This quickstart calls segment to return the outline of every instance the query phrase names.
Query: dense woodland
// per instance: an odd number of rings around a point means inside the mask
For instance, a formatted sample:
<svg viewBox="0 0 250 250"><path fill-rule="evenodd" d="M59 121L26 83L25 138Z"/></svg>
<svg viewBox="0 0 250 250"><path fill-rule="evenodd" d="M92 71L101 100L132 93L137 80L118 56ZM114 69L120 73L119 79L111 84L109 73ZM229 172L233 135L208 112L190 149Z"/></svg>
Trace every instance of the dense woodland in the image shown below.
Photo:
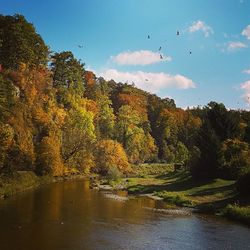
<svg viewBox="0 0 250 250"><path fill-rule="evenodd" d="M238 179L239 190L244 193L250 190L250 112L242 110L228 110L222 103L210 102L205 107L185 110L176 107L174 100L160 97L137 88L132 84L126 84L109 81L96 77L93 72L85 70L84 65L69 51L51 53L48 47L32 25L22 15L6 16L0 15L0 170L2 174L20 170L32 170L38 175L48 175L58 176L78 172L87 173L91 172L106 175L111 171L116 171L128 175L131 171L131 164L137 164L147 162L163 162L183 165L191 174L194 178L215 178Z"/></svg>

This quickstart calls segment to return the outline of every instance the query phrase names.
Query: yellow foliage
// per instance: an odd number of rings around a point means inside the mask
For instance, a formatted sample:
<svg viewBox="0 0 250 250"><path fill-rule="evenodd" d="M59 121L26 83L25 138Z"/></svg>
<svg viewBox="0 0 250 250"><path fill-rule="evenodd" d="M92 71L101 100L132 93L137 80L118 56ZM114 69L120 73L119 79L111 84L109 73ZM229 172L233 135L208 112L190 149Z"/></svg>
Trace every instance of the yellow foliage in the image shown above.
<svg viewBox="0 0 250 250"><path fill-rule="evenodd" d="M58 138L54 136L48 136L43 138L40 144L39 149L39 153L37 157L37 172L40 174L50 174L53 176L59 176L63 175L64 168L63 163L61 158L60 147L60 143Z"/></svg>
<svg viewBox="0 0 250 250"><path fill-rule="evenodd" d="M97 143L96 152L96 172L103 174L107 174L108 170L115 167L121 171L121 172L126 173L131 172L131 168L128 162L128 159L124 149L123 148L121 144L116 141L112 140L102 140Z"/></svg>

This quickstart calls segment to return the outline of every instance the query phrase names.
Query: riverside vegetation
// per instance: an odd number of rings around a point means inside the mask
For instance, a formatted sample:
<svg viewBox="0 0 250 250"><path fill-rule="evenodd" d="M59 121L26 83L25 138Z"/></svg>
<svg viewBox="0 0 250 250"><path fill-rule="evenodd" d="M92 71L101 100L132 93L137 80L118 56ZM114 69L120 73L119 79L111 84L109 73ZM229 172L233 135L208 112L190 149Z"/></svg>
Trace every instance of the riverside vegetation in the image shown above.
<svg viewBox="0 0 250 250"><path fill-rule="evenodd" d="M140 175L140 178L129 178L127 182L129 193L153 193L171 203L188 206L196 206L203 211L226 207L218 212L249 222L249 204L248 200L250 191L250 112L243 110L227 110L223 103L209 102L207 106L184 110L176 106L173 99L160 97L137 88L132 84L117 83L113 80L107 81L84 68L84 64L77 60L71 51L50 52L48 47L32 25L22 15L6 16L0 15L0 189L0 196L4 197L30 187L45 183L54 177L63 177L77 174L105 176L112 179L114 177ZM234 206L235 201L244 208ZM174 171L170 166L181 169Z"/></svg>

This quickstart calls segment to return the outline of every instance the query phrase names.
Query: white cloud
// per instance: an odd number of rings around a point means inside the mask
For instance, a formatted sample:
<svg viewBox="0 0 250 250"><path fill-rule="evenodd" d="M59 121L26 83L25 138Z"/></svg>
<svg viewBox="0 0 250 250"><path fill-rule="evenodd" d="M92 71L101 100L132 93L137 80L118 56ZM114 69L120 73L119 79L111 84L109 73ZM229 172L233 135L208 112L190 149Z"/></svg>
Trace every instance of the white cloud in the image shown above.
<svg viewBox="0 0 250 250"><path fill-rule="evenodd" d="M240 87L241 89L245 91L245 92L242 97L243 97L243 98L248 105L250 105L250 80L248 81L247 81L241 84Z"/></svg>
<svg viewBox="0 0 250 250"><path fill-rule="evenodd" d="M213 29L202 21L199 20L194 22L193 23L188 29L190 33L195 33L193 32L201 31L203 32L205 37L207 37L212 34L214 33Z"/></svg>
<svg viewBox="0 0 250 250"><path fill-rule="evenodd" d="M181 89L195 88L196 86L194 82L190 79L182 75L176 74L178 75L172 75L161 72L162 73L155 73L139 71L133 72L124 72L118 71L115 69L109 69L99 74L101 76L105 79L107 80L111 80L112 79L118 82L122 82L133 83L139 88L155 93L156 93L162 89L169 87L175 87Z"/></svg>
<svg viewBox="0 0 250 250"><path fill-rule="evenodd" d="M250 40L250 23L242 32L241 34L244 36L246 36L247 39Z"/></svg>
<svg viewBox="0 0 250 250"><path fill-rule="evenodd" d="M237 41L238 42L229 42L227 46L228 51L233 51L238 49L247 48L247 45L241 42Z"/></svg>
<svg viewBox="0 0 250 250"><path fill-rule="evenodd" d="M249 69L243 70L242 73L250 74L250 67Z"/></svg>
<svg viewBox="0 0 250 250"><path fill-rule="evenodd" d="M112 61L113 61L121 65L147 65L156 63L164 61L170 61L173 59L169 56L166 56L162 54L147 50L142 50L138 51L134 51L130 52L131 51L123 52L115 56L111 56Z"/></svg>

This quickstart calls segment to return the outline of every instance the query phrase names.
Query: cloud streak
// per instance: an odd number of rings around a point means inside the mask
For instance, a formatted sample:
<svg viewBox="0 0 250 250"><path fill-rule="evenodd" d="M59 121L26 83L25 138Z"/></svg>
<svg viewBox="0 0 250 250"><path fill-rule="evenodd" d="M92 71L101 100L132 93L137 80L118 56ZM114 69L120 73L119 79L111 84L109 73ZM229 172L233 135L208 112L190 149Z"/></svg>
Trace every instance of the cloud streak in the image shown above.
<svg viewBox="0 0 250 250"><path fill-rule="evenodd" d="M184 76L179 74L175 75L172 75L161 72L162 73L155 73L139 71L133 72L124 72L118 71L115 69L108 69L100 74L98 74L104 78L104 79L109 80L113 79L114 80L118 82L129 83L133 83L139 88L155 93L159 92L160 90L165 88L174 87L180 89L184 89L195 88L196 84L190 79Z"/></svg>
<svg viewBox="0 0 250 250"><path fill-rule="evenodd" d="M189 33L192 33L200 31L203 32L203 33L205 37L210 37L208 36L214 33L214 32L212 28L206 24L205 23L205 22L198 20L194 22L193 23L188 29Z"/></svg>
<svg viewBox="0 0 250 250"><path fill-rule="evenodd" d="M241 34L247 38L249 41L250 39L250 23L242 32Z"/></svg>
<svg viewBox="0 0 250 250"><path fill-rule="evenodd" d="M119 53L119 54L115 56L111 56L111 60L116 63L120 65L148 65L158 63L164 61L170 61L173 59L169 56L166 56L162 54L147 50L142 50L138 51L134 51L130 52L130 51Z"/></svg>
<svg viewBox="0 0 250 250"><path fill-rule="evenodd" d="M241 42L237 41L235 42L229 42L227 47L228 51L232 51L244 48L247 48L247 45Z"/></svg>

